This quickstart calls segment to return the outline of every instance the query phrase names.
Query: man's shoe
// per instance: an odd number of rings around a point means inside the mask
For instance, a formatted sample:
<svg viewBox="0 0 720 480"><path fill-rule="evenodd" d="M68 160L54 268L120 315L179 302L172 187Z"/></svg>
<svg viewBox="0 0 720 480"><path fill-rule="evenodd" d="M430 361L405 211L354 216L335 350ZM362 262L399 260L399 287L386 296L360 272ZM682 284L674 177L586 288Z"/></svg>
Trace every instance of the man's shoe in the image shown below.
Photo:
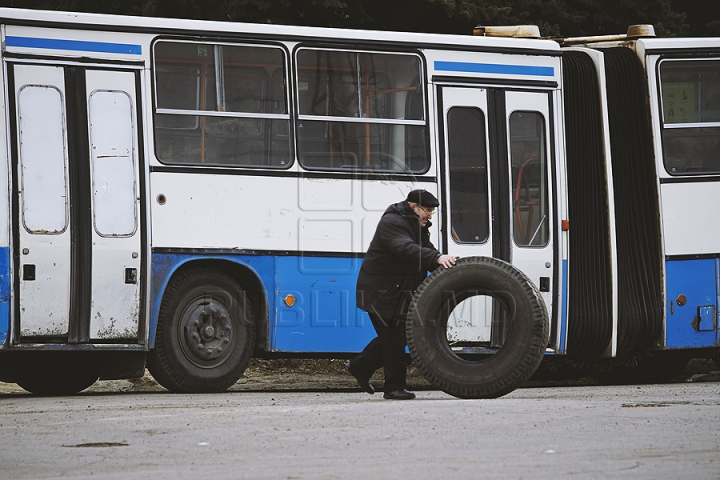
<svg viewBox="0 0 720 480"><path fill-rule="evenodd" d="M359 377L353 373L350 367L350 362L346 362L346 368L349 374L351 374L357 381L359 385L363 390L369 394L375 394L375 389L373 385L369 383L369 379Z"/></svg>
<svg viewBox="0 0 720 480"><path fill-rule="evenodd" d="M417 398L415 394L405 389L399 389L391 392L385 392L383 397L386 399L397 400L409 400Z"/></svg>

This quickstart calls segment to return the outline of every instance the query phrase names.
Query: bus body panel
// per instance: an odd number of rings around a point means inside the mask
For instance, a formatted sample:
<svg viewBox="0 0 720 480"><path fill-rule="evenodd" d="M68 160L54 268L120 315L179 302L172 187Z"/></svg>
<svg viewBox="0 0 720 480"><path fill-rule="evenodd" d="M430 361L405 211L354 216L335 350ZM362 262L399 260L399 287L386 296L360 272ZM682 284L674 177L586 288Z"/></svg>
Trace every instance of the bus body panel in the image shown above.
<svg viewBox="0 0 720 480"><path fill-rule="evenodd" d="M720 223L711 211L720 195L720 164L717 160L720 146L720 117L717 113L717 101L711 99L720 89L720 39L642 39L637 41L637 50L645 64L648 82L650 116L653 130L657 172L659 180L662 234L665 262L665 327L663 347L669 349L687 349L718 346L720 337L718 302L720 291L718 284L718 262L720 258Z"/></svg>
<svg viewBox="0 0 720 480"><path fill-rule="evenodd" d="M367 313L356 308L355 285L362 260L358 258L288 257L277 257L277 276L276 291L277 319L270 324L272 352L359 352L376 335ZM289 293L295 297L295 304L289 305L285 298Z"/></svg>
<svg viewBox="0 0 720 480"><path fill-rule="evenodd" d="M553 56L509 55L499 53L431 50L425 49L424 53L428 63L428 76L431 80L436 79L448 80L454 78L461 79L467 81L479 80L488 84L498 83L503 84L520 84L534 82L547 85L560 83L560 70L558 58Z"/></svg>
<svg viewBox="0 0 720 480"><path fill-rule="evenodd" d="M152 207L153 247L158 248L230 248L249 251L293 251L308 252L361 253L367 249L381 215L390 204L402 201L413 188L423 187L436 193L432 183L362 181L351 178L310 178L275 176L270 173L265 176L235 174L225 175L154 172L151 177L154 201ZM432 241L438 245L438 231L436 225L432 230ZM165 200L162 205L156 200L161 194ZM212 195L199 195L195 192L212 192Z"/></svg>
<svg viewBox="0 0 720 480"><path fill-rule="evenodd" d="M10 321L11 317L10 312L11 305L12 279L12 266L10 248L4 246L0 248L0 340L0 350L6 347L6 341L10 334Z"/></svg>
<svg viewBox="0 0 720 480"><path fill-rule="evenodd" d="M355 257L333 257L230 254L216 254L154 253L153 259L152 314L150 324L150 347L154 345L154 336L163 295L173 275L181 268L187 268L194 263L213 261L216 266L220 263L240 265L252 272L262 285L260 294L267 303L269 319L259 318L259 312L255 312L257 325L267 325L267 331L258 334L268 335L268 352L301 353L343 353L360 351L374 336L374 330L367 314L357 309L355 301L355 284L362 259Z"/></svg>
<svg viewBox="0 0 720 480"><path fill-rule="evenodd" d="M709 208L716 203L720 195L720 182L711 182L665 183L661 185L662 211L662 217L665 251L665 256L692 255L720 255L720 219Z"/></svg>
<svg viewBox="0 0 720 480"><path fill-rule="evenodd" d="M225 255L218 253L209 253L203 254L175 252L153 252L152 257L151 274L150 313L148 341L149 349L154 347L158 320L162 300L169 283L174 275L182 268L192 268L197 264L210 262L238 264L247 269L253 277L258 279L261 286L258 293L266 303L264 310L273 316L276 311L274 285L276 274L275 258L265 255L245 255L241 254ZM267 325L268 318L259 318L260 311L255 311L256 319Z"/></svg>
<svg viewBox="0 0 720 480"><path fill-rule="evenodd" d="M9 194L0 195L0 351L6 346L6 340L10 334L12 283L12 267L10 245L10 213ZM0 98L0 127L4 133L0 138L0 189L4 192L10 191L8 137L10 133L7 122L8 115L5 91L7 83L5 66L0 71L0 82L2 86ZM3 24L0 28L0 34L4 35L5 27Z"/></svg>
<svg viewBox="0 0 720 480"><path fill-rule="evenodd" d="M720 258L695 260L675 260L666 262L667 282L667 304L666 309L667 321L665 346L670 349L712 347L718 344L717 326L718 298L720 294L718 273L720 268Z"/></svg>
<svg viewBox="0 0 720 480"><path fill-rule="evenodd" d="M61 29L7 25L4 39L7 53L22 55L57 55L70 58L77 57L92 58L99 61L106 60L142 61L147 53L147 46L142 44L142 39L147 37L134 34L123 33Z"/></svg>

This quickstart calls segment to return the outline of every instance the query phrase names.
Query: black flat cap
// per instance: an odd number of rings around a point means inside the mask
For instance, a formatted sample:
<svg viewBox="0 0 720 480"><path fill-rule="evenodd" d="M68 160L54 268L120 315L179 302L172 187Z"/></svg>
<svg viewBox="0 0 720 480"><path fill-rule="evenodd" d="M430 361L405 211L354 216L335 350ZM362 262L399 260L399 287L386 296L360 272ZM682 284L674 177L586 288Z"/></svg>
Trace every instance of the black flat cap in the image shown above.
<svg viewBox="0 0 720 480"><path fill-rule="evenodd" d="M429 192L425 190L421 189L417 189L410 192L405 200L408 202L416 203L422 206L427 207L439 207L439 202L435 196Z"/></svg>

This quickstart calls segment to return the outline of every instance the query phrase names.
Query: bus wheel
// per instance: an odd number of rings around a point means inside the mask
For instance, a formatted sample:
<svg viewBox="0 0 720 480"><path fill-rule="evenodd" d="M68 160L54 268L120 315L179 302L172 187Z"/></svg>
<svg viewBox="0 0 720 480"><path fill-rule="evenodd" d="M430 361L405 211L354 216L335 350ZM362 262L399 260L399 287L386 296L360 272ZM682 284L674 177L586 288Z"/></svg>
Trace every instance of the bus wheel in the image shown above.
<svg viewBox="0 0 720 480"><path fill-rule="evenodd" d="M411 303L406 329L407 339L411 357L425 378L436 387L451 395L461 398L495 398L511 392L530 378L544 357L548 341L549 329L548 311L537 289L525 275L510 264L496 259L483 257L466 257L458 260L452 269L437 268L421 285ZM466 338L457 339L452 333L457 325L477 325Z"/></svg>
<svg viewBox="0 0 720 480"><path fill-rule="evenodd" d="M68 395L73 395L93 385L99 377L100 364L82 352L57 352L49 353L43 352L29 353L22 358L23 365L17 373L15 380L20 387L34 394L51 396Z"/></svg>
<svg viewBox="0 0 720 480"><path fill-rule="evenodd" d="M254 344L254 320L251 306L242 288L230 277L218 271L210 269L196 269L183 272L169 285L161 303L154 347L148 357L148 368L153 377L169 391L191 393L224 391L238 380L249 363Z"/></svg>

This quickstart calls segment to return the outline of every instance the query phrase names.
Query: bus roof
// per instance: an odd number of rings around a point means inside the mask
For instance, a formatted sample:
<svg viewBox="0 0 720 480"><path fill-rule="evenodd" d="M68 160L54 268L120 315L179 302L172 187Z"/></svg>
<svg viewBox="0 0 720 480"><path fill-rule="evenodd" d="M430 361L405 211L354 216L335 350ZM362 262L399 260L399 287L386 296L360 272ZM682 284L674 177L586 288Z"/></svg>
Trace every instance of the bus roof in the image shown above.
<svg viewBox="0 0 720 480"><path fill-rule="evenodd" d="M704 38L647 38L639 39L638 43L644 47L646 54L660 53L669 52L675 50L686 52L715 50L714 51L720 54L720 37L708 37Z"/></svg>
<svg viewBox="0 0 720 480"><path fill-rule="evenodd" d="M527 53L557 55L560 49L557 43L550 40L522 38L503 38L467 35L436 34L347 29L320 27L292 26L197 20L129 16L7 8L0 8L0 22L4 24L70 28L92 30L176 34L203 33L263 36L289 37L303 40L324 39L347 40L366 39L373 42L393 42L419 46L460 47L474 49L505 49L509 48L523 50Z"/></svg>

